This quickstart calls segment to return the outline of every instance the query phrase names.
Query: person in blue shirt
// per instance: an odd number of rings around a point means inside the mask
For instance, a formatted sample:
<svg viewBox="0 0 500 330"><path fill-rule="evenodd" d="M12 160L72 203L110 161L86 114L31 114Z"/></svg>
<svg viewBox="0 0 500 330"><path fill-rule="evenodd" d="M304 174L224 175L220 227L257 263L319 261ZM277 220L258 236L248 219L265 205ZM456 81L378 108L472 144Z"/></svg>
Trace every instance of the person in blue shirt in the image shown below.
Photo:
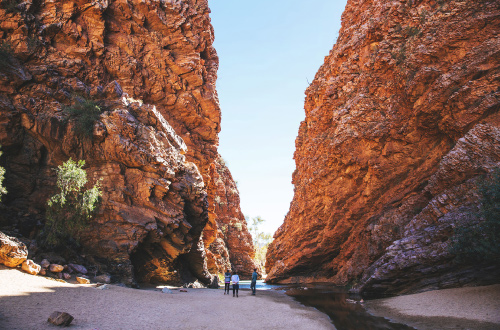
<svg viewBox="0 0 500 330"><path fill-rule="evenodd" d="M225 283L224 296L226 293L229 294L231 277L231 273L230 273L229 269L227 269L224 275L225 279Z"/></svg>
<svg viewBox="0 0 500 330"><path fill-rule="evenodd" d="M252 290L252 295L255 295L256 293L256 282L258 277L257 270L256 268L255 268L252 274L252 278L250 287Z"/></svg>
<svg viewBox="0 0 500 330"><path fill-rule="evenodd" d="M233 284L233 297L234 297L236 293L236 297L238 297L239 283L240 280L238 275L236 271L234 271L232 276L231 279L231 280Z"/></svg>

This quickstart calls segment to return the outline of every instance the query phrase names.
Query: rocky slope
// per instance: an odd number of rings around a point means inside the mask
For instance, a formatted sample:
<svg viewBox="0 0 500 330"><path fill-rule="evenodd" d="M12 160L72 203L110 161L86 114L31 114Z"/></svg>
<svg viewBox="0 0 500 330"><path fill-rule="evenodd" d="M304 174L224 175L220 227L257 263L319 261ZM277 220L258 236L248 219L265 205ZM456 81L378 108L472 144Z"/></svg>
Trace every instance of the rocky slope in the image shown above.
<svg viewBox="0 0 500 330"><path fill-rule="evenodd" d="M218 188L210 174L218 155L217 148L220 125L220 111L215 87L218 59L212 44L213 34L207 0L167 1L102 0L98 1L28 1L4 0L0 9L0 142L4 153L0 161L7 171L5 183L9 192L1 206L0 224L31 238L37 235L44 223L45 202L55 191L55 177L52 169L69 158L86 160L86 169L93 181L102 179L103 199L99 214L85 233L82 241L86 254L106 271L129 283L139 280L179 283L198 279L208 285L214 278L207 269L204 241L211 233L202 234L209 219L219 217L213 212L212 197ZM67 110L81 105L99 108L99 118L90 128Z"/></svg>
<svg viewBox="0 0 500 330"><path fill-rule="evenodd" d="M299 129L294 157L297 168L293 175L295 194L288 214L269 249L266 268L271 282L326 281L341 285L349 284L367 292L399 293L485 282L499 276L498 265L459 265L449 251L450 240L454 227L473 225L469 210L478 210L477 186L484 174L500 166L500 133L499 122L500 88L500 1L449 1L417 0L405 1L349 0L342 18L342 26L338 40L306 92L305 110L306 116Z"/></svg>

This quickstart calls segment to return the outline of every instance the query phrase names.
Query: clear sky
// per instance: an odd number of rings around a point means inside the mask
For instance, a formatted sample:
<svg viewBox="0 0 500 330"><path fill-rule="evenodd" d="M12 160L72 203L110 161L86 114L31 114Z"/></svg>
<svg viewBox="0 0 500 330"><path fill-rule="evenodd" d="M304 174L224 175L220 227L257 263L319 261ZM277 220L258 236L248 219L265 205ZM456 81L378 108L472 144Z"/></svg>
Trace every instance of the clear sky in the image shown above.
<svg viewBox="0 0 500 330"><path fill-rule="evenodd" d="M282 224L293 196L292 174L295 168L293 157L295 141L300 123L304 118L304 92L336 41L346 0L256 0L250 1L228 0L209 0L212 21L215 31L215 47L218 53L220 62L217 85L222 114L222 127L219 150L237 182L240 195L242 212L252 218L259 215L266 220L262 227L263 231L273 233Z"/></svg>

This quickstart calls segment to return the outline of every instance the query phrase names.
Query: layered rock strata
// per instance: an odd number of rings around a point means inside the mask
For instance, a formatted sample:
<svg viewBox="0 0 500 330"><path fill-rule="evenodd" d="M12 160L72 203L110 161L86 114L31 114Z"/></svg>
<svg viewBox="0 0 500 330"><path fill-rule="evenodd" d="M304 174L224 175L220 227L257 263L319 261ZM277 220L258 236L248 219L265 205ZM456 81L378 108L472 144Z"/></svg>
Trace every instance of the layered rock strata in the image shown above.
<svg viewBox="0 0 500 330"><path fill-rule="evenodd" d="M86 169L93 182L101 178L103 197L101 209L91 226L82 236L82 243L90 256L110 273L116 274L125 282L132 283L136 280L180 283L197 279L209 285L213 278L206 266L206 254L201 236L209 217L208 195L212 194L210 169L217 156L218 133L220 129L220 112L215 86L218 58L212 45L213 35L207 1L167 1L103 0L99 1L3 1L0 10L0 140L4 153L0 161L7 170L5 184L9 191L2 206L1 225L17 227L24 236L35 237L43 225L45 202L56 190L53 168L70 158L86 160ZM67 110L80 104L98 110L98 120L89 128Z"/></svg>
<svg viewBox="0 0 500 330"><path fill-rule="evenodd" d="M500 105L500 6L498 1L363 1L349 0L342 18L342 26L338 40L306 92L305 111L307 116L300 126L294 158L297 168L293 175L295 194L284 223L275 234L275 239L269 248L266 267L271 282L322 281L343 285L350 284L365 292L400 293L486 282L500 278L498 265L463 265L455 263L450 250L450 239L456 226L474 226L478 218L465 216L479 207L477 188L484 175L500 165L499 109Z"/></svg>
<svg viewBox="0 0 500 330"><path fill-rule="evenodd" d="M210 219L204 231L204 243L207 249L208 261L210 272L222 274L227 270L236 270L243 279L251 278L252 270L257 267L253 259L255 254L251 235L248 230L245 218L240 208L240 200L237 186L227 166L222 158L218 158L214 164L211 176L215 187L214 192L213 201L212 205L214 205L213 216L209 216Z"/></svg>

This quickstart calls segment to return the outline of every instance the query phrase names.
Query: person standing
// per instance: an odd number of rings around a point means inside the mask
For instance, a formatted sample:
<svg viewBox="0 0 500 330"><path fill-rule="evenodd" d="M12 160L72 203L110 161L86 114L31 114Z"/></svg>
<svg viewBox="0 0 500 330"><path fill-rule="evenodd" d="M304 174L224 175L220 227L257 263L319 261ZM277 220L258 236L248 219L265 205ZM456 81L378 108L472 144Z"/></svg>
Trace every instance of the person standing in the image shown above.
<svg viewBox="0 0 500 330"><path fill-rule="evenodd" d="M256 267L254 270L252 274L252 278L250 287L252 290L252 295L256 295L256 284L258 276Z"/></svg>
<svg viewBox="0 0 500 330"><path fill-rule="evenodd" d="M238 275L236 271L234 271L232 276L231 279L231 280L233 284L233 296L234 298L236 293L236 297L238 297L239 283L240 280Z"/></svg>
<svg viewBox="0 0 500 330"><path fill-rule="evenodd" d="M227 269L224 275L225 279L225 283L224 296L227 293L229 295L231 277L231 273L230 273L229 269Z"/></svg>

